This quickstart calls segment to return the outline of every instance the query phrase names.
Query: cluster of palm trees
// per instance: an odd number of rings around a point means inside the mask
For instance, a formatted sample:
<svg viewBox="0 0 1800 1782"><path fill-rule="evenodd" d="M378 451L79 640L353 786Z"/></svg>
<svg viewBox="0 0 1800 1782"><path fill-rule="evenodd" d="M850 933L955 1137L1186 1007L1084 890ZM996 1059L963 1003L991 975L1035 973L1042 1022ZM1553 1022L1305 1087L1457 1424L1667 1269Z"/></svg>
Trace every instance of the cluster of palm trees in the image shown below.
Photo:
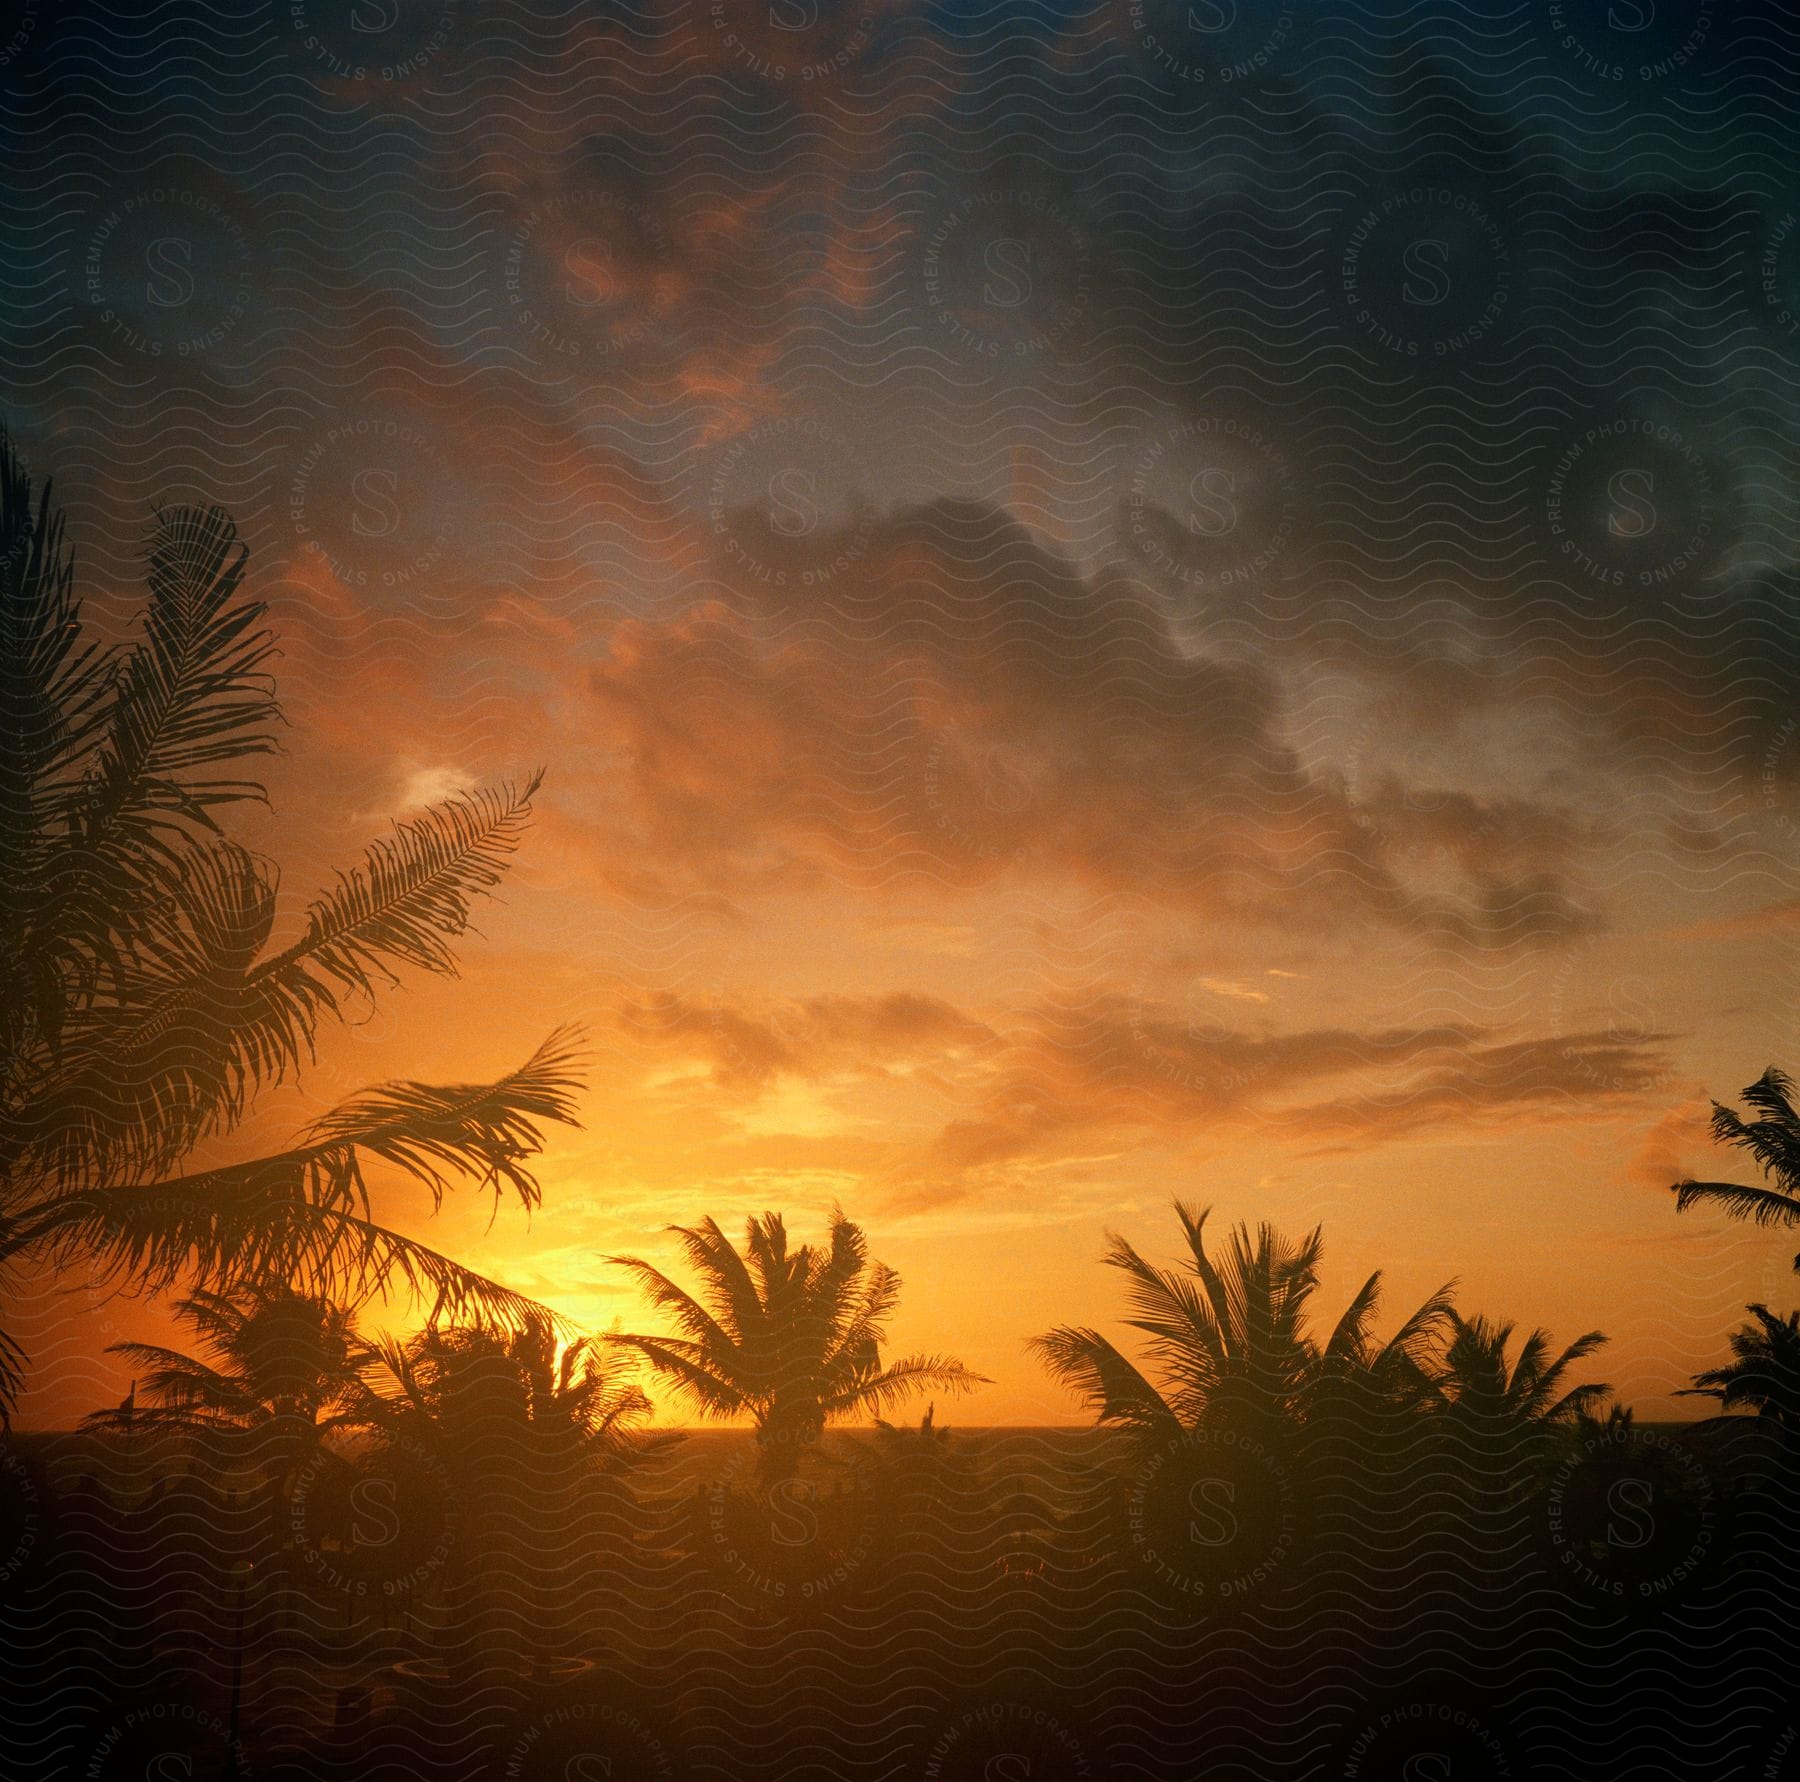
<svg viewBox="0 0 1800 1782"><path fill-rule="evenodd" d="M399 1435L453 1455L466 1454L468 1429L500 1421L602 1456L618 1451L650 1416L650 1401L638 1386L624 1381L607 1347L591 1337L560 1345L554 1327L538 1321L516 1331L479 1326L430 1326L406 1338L364 1335L348 1308L286 1288L248 1285L227 1293L202 1290L176 1302L175 1319L193 1337L196 1353L134 1341L109 1347L137 1370L124 1402L86 1417L84 1429L118 1435L175 1431L197 1437L249 1437L259 1449L273 1441L284 1456L281 1472L295 1473L338 1432Z"/></svg>
<svg viewBox="0 0 1800 1782"><path fill-rule="evenodd" d="M668 1334L624 1333L563 1343L546 1320L517 1329L433 1324L408 1338L363 1336L346 1309L284 1287L196 1292L177 1307L200 1353L130 1342L113 1347L139 1371L126 1402L87 1419L93 1430L226 1432L278 1438L290 1474L339 1431L408 1436L463 1464L486 1426L609 1461L629 1455L651 1417L651 1401L631 1372L635 1361L703 1419L751 1426L765 1482L797 1473L827 1426L872 1416L915 1394L967 1392L983 1378L945 1355L882 1356L900 1279L871 1255L860 1227L834 1211L825 1244L792 1244L779 1213L748 1219L741 1251L712 1218L672 1231L696 1278L688 1288L640 1258L619 1258L674 1323ZM1053 1374L1074 1390L1100 1425L1124 1428L1152 1446L1199 1430L1229 1432L1291 1450L1435 1418L1475 1443L1501 1436L1536 1440L1591 1413L1610 1388L1566 1378L1604 1339L1592 1331L1558 1352L1541 1329L1514 1345L1514 1327L1456 1313L1447 1287L1429 1297L1384 1338L1375 1335L1382 1276L1372 1274L1322 1338L1310 1328L1324 1242L1318 1229L1291 1243L1269 1226L1235 1228L1217 1256L1207 1249L1207 1211L1176 1205L1187 1254L1166 1268L1118 1237L1105 1261L1124 1275L1138 1361L1095 1328L1061 1326L1034 1343ZM929 1447L935 1432L930 1412L914 1440Z"/></svg>
<svg viewBox="0 0 1800 1782"><path fill-rule="evenodd" d="M134 1341L110 1346L136 1370L127 1399L84 1420L87 1429L115 1434L159 1431L276 1438L296 1467L340 1431L415 1438L461 1461L486 1429L507 1428L608 1461L630 1454L651 1418L651 1400L630 1372L638 1361L704 1418L753 1427L765 1478L792 1473L828 1425L869 1416L925 1389L964 1392L983 1379L949 1357L920 1354L887 1361L881 1353L902 1283L893 1270L871 1258L862 1229L835 1210L823 1245L792 1244L779 1213L749 1218L741 1254L713 1219L672 1231L698 1278L691 1292L640 1258L617 1258L676 1319L674 1332L563 1339L547 1318L520 1327L432 1323L409 1337L365 1336L347 1308L284 1286L246 1285L229 1292L200 1290L177 1302L176 1318L194 1337L197 1354Z"/></svg>
<svg viewBox="0 0 1800 1782"><path fill-rule="evenodd" d="M1095 1328L1064 1325L1037 1339L1035 1347L1054 1375L1075 1391L1100 1424L1121 1427L1152 1446L1201 1430L1228 1432L1290 1450L1339 1440L1348 1430L1393 1434L1418 1419L1434 1419L1476 1441L1522 1438L1527 1448L1592 1411L1611 1389L1599 1383L1566 1385L1570 1371L1606 1340L1589 1331L1555 1355L1549 1335L1536 1329L1513 1349L1514 1326L1457 1313L1447 1284L1408 1314L1385 1339L1375 1334L1383 1277L1371 1273L1327 1333L1315 1334L1310 1321L1324 1248L1320 1228L1290 1242L1269 1225L1235 1227L1217 1255L1207 1249L1208 1210L1176 1203L1185 1253L1172 1268L1151 1262L1123 1237L1115 1237L1105 1262L1124 1276L1129 1328L1138 1334L1138 1361Z"/></svg>

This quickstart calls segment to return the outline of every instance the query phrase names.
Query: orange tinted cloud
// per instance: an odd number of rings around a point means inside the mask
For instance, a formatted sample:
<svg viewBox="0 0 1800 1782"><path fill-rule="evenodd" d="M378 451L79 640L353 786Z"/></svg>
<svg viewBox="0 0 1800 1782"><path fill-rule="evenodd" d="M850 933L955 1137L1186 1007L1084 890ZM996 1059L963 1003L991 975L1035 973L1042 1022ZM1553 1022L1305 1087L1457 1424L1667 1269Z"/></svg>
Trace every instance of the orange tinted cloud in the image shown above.
<svg viewBox="0 0 1800 1782"><path fill-rule="evenodd" d="M1654 1044L1621 1043L1601 1033L1518 1040L1459 1025L1255 1033L1194 1025L1167 1009L1101 997L1079 1007L1040 1010L990 1085L979 1112L944 1129L936 1153L951 1168L967 1169L1146 1138L1183 1147L1264 1127L1302 1144L1361 1147L1423 1132L1473 1128L1489 1117L1560 1119L1629 1101L1659 1084L1665 1064Z"/></svg>
<svg viewBox="0 0 1800 1782"><path fill-rule="evenodd" d="M935 1060L992 1046L996 1036L987 1025L938 998L900 991L871 996L816 996L782 1000L756 1009L723 997L705 1003L667 992L624 1001L617 1012L619 1031L652 1057L673 1055L703 1066L713 1085L741 1090L758 1088L783 1075L812 1079L835 1073L881 1074L904 1060Z"/></svg>
<svg viewBox="0 0 1800 1782"><path fill-rule="evenodd" d="M605 737L627 758L633 796L653 853L710 883L844 881L868 888L914 878L964 888L1016 873L1147 893L1197 914L1316 927L1349 919L1410 929L1452 943L1542 939L1577 931L1595 919L1564 876L1583 839L1569 823L1520 799L1487 804L1462 793L1415 800L1391 782L1360 804L1335 779L1310 773L1283 739L1279 687L1259 668L1180 653L1154 611L1124 589L1095 587L1003 514L950 501L878 520L856 513L829 531L783 532L770 510L729 515L731 598L667 619L622 624L592 682Z"/></svg>

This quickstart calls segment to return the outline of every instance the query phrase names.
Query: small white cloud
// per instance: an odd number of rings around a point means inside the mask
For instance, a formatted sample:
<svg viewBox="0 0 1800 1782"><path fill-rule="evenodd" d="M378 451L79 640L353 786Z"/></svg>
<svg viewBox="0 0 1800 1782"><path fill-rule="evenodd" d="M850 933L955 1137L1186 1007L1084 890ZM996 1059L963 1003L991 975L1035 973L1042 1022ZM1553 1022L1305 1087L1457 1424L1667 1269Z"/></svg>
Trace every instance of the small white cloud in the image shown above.
<svg viewBox="0 0 1800 1782"><path fill-rule="evenodd" d="M1234 980L1204 978L1199 981L1202 988L1216 995L1236 1000L1265 1003L1270 1000L1268 993Z"/></svg>
<svg viewBox="0 0 1800 1782"><path fill-rule="evenodd" d="M439 802L455 793L467 789L471 782L469 776L450 766L412 768L402 783L399 795L398 809L403 812L413 811Z"/></svg>
<svg viewBox="0 0 1800 1782"><path fill-rule="evenodd" d="M401 768L392 798L370 808L353 811L348 818L350 824L361 827L373 821L409 816L469 788L474 782L473 777L451 766L422 766L407 764Z"/></svg>

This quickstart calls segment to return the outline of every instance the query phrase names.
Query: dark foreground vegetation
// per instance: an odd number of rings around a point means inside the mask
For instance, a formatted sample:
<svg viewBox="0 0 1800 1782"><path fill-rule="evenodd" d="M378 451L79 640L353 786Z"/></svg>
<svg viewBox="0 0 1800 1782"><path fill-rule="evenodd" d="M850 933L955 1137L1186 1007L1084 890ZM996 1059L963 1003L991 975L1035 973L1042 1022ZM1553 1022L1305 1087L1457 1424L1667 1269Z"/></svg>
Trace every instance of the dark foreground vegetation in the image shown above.
<svg viewBox="0 0 1800 1782"><path fill-rule="evenodd" d="M1288 1446L1206 1424L1154 1444L1127 1432L967 1431L925 1419L801 1442L772 1476L752 1434L628 1435L620 1390L564 1379L539 1350L454 1339L410 1361L419 1398L322 1440L277 1415L249 1428L15 1438L3 1461L9 1683L30 1706L6 1734L20 1774L183 1777L1022 1776L1773 1775L1792 1680L1793 1454L1765 1418L1676 1427L1574 1418L1549 1438L1517 1418L1393 1429L1369 1446L1334 1431Z"/></svg>
<svg viewBox="0 0 1800 1782"><path fill-rule="evenodd" d="M624 1257L661 1327L601 1338L379 1221L371 1175L538 1198L529 1162L549 1124L571 1120L580 1084L576 1041L561 1035L499 1083L371 1087L252 1163L201 1161L264 1086L299 1070L321 1025L410 971L447 971L473 901L505 871L537 782L457 797L396 829L278 938L273 869L224 834L223 813L261 790L240 768L273 738L270 649L229 519L208 510L164 513L151 536L142 632L109 648L85 639L57 514L9 454L0 463L0 1032L0 1288L30 1269L180 1298L178 1346L121 1345L134 1385L76 1435L9 1437L0 1452L0 1772L179 1782L225 1777L890 1778L1736 1776L1800 1774L1793 1709L1800 1318L1758 1306L1693 1388L1723 1414L1691 1425L1641 1425L1589 1375L1600 1333L1563 1344L1459 1307L1449 1288L1391 1315L1375 1275L1333 1314L1316 1304L1322 1236L1215 1230L1190 1206L1148 1253L1119 1237L1105 1260L1125 1299L1118 1334L1072 1322L1035 1345L1094 1420L1093 1431L965 1431L937 1408L979 1380L949 1355L884 1353L900 1284L841 1213L814 1244L764 1213L737 1239L709 1217L673 1233L679 1271ZM1761 1184L1682 1183L1676 1200L1776 1226L1800 1219L1800 1131L1785 1078L1769 1072L1715 1128L1760 1165ZM14 1403L32 1361L0 1298L0 1412ZM382 1336L374 1296L397 1286L419 1307L411 1337ZM648 1393L700 1420L732 1431L659 1434Z"/></svg>

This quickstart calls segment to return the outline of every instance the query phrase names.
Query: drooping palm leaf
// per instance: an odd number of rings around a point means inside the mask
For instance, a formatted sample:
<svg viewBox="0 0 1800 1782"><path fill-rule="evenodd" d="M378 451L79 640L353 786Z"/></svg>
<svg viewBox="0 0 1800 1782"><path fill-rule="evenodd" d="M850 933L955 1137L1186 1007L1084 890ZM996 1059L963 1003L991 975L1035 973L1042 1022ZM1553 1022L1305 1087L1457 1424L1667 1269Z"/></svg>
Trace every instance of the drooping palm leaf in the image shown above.
<svg viewBox="0 0 1800 1782"><path fill-rule="evenodd" d="M526 1064L495 1084L440 1087L398 1082L359 1096L313 1124L296 1147L270 1157L143 1186L68 1190L30 1208L0 1235L0 1265L36 1252L61 1265L88 1258L104 1279L126 1278L142 1290L156 1291L185 1276L207 1286L246 1279L287 1280L325 1298L358 1300L393 1279L431 1298L439 1315L482 1318L517 1328L546 1309L373 1220L364 1172L366 1158L383 1160L426 1185L436 1202L460 1181L514 1192L525 1206L536 1205L540 1192L524 1161L541 1143L540 1120L573 1121L573 1034L554 1035Z"/></svg>
<svg viewBox="0 0 1800 1782"><path fill-rule="evenodd" d="M578 1125L576 1101L581 1085L582 1036L578 1028L559 1028L515 1071L491 1084L432 1086L406 1080L365 1091L314 1122L305 1133L305 1147L320 1158L343 1159L360 1192L360 1156L367 1154L391 1163L428 1187L437 1206L456 1178L471 1179L498 1195L509 1188L528 1210L542 1201L538 1183L523 1162L543 1146L542 1121Z"/></svg>
<svg viewBox="0 0 1800 1782"><path fill-rule="evenodd" d="M617 1340L637 1353L703 1416L720 1420L756 1414L757 1403L738 1381L710 1366L694 1345L678 1339L624 1333Z"/></svg>
<svg viewBox="0 0 1800 1782"><path fill-rule="evenodd" d="M1765 1227L1800 1225L1800 1112L1793 1106L1793 1083L1786 1074L1771 1065L1757 1080L1742 1091L1744 1101L1761 1116L1753 1122L1715 1101L1710 1125L1715 1143L1728 1144L1749 1152L1772 1185L1765 1187L1688 1179L1673 1184L1677 1213L1697 1205L1719 1206L1729 1217ZM1800 1256L1795 1256L1795 1268L1800 1271Z"/></svg>
<svg viewBox="0 0 1800 1782"><path fill-rule="evenodd" d="M1102 1334L1090 1328L1062 1326L1031 1340L1031 1345L1057 1379L1080 1396L1099 1424L1113 1424L1149 1435L1171 1436L1179 1432L1184 1421L1145 1375Z"/></svg>
<svg viewBox="0 0 1800 1782"><path fill-rule="evenodd" d="M853 1377L822 1397L821 1403L826 1419L887 1409L923 1391L933 1389L964 1393L983 1383L985 1379L953 1359L942 1355L909 1355Z"/></svg>
<svg viewBox="0 0 1800 1782"><path fill-rule="evenodd" d="M429 1304L435 1317L478 1320L514 1327L555 1313L412 1238L334 1205L320 1204L306 1177L277 1160L188 1180L138 1189L66 1195L51 1205L33 1227L36 1244L56 1264L88 1259L99 1281L126 1283L139 1292L156 1293L183 1279L220 1286L242 1279L282 1279L308 1293L360 1303L400 1288Z"/></svg>
<svg viewBox="0 0 1800 1782"><path fill-rule="evenodd" d="M1800 1222L1800 1197L1780 1190L1741 1184L1686 1179L1674 1185L1677 1212L1682 1212L1695 1205L1715 1205L1723 1208L1730 1217L1763 1226L1790 1226Z"/></svg>

